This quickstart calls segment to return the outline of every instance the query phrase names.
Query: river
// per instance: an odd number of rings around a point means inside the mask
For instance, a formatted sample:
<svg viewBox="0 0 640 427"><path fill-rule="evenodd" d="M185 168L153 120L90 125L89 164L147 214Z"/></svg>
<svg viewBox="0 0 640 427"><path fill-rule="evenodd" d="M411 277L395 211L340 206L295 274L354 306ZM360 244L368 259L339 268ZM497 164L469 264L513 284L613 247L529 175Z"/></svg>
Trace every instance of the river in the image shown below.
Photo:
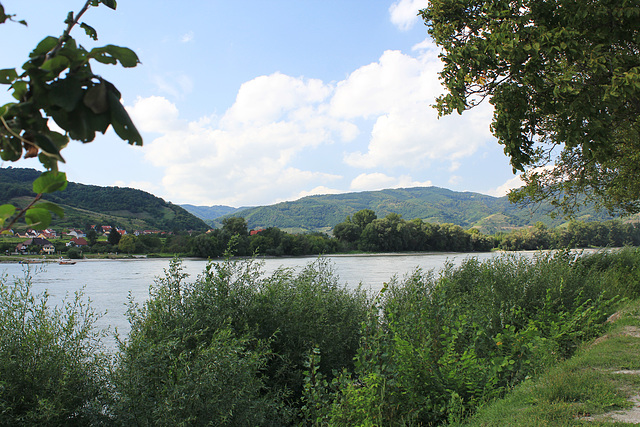
<svg viewBox="0 0 640 427"><path fill-rule="evenodd" d="M28 266L15 263L0 263L0 273L10 277L24 277L25 269L30 268L34 293L49 292L51 305L60 304L66 296L72 297L75 292L84 288L84 295L90 299L92 306L98 311L107 313L97 322L96 327L116 329L121 336L126 336L130 329L125 314L129 293L140 304L148 298L149 288L157 277L162 276L169 265L170 259L130 259L108 260L81 260L73 265L61 265L54 263L32 264ZM437 271L448 261L458 266L467 257L475 257L482 260L497 256L499 252L489 253L434 253L355 255L336 255L326 256L342 284L355 287L360 284L371 292L377 292L392 276L396 275L401 278L418 268ZM297 257L295 258L270 258L264 260L264 273L269 274L281 267L299 270L313 261L318 257ZM183 259L183 265L192 280L203 271L207 261L198 259ZM108 347L113 348L115 342L112 337L106 340ZM526 252L524 256L531 256L533 252Z"/></svg>

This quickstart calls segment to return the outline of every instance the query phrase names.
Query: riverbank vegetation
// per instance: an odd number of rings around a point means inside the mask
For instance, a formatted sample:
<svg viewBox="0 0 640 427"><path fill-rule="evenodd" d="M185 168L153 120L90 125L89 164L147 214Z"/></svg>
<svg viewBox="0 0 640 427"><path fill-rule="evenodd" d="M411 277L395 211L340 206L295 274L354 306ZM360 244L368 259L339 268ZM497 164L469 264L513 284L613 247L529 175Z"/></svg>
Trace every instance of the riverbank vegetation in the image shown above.
<svg viewBox="0 0 640 427"><path fill-rule="evenodd" d="M393 277L377 296L342 286L330 266L321 258L299 272L284 269L265 276L258 260L211 262L199 277L188 278L177 258L150 290L150 298L142 304L131 301L128 312L131 330L111 356L99 344L103 332L94 329L96 313L79 296L61 308L47 307L46 296L33 296L28 277L16 280L3 277L0 298L0 424L47 424L170 425L213 423L217 425L419 425L457 423L469 419L478 408L535 379L562 360L568 360L583 344L606 331L605 321L624 300L635 301L640 297L640 249L625 249L580 256L568 251L541 253L531 260L511 253L482 262L471 257L459 267L447 266L439 273L417 270L407 277Z"/></svg>
<svg viewBox="0 0 640 427"><path fill-rule="evenodd" d="M618 219L601 222L571 221L561 227L549 228L540 222L531 227L519 228L490 235L483 234L475 228L465 229L457 225L448 223L431 223L418 219L406 220L396 214L389 214L383 218L378 218L373 210L365 209L355 213L334 227L332 236L318 232L295 234L288 233L276 227L249 230L246 219L239 217L228 217L223 220L221 228L213 229L203 233L179 231L171 233L121 229L111 224L112 232L107 235L100 235L95 231L102 228L95 225L87 229L85 243L80 246L60 229L57 238L50 240L58 257L66 255L71 258L134 255L142 255L170 257L177 255L185 257L222 258L229 255L238 256L299 256L343 253L418 252L432 251L451 252L475 252L497 250L515 251L524 250L636 246L640 246L640 225L636 222L624 222ZM0 240L0 253L11 254L25 238L2 236ZM33 248L30 254L38 254L39 248Z"/></svg>

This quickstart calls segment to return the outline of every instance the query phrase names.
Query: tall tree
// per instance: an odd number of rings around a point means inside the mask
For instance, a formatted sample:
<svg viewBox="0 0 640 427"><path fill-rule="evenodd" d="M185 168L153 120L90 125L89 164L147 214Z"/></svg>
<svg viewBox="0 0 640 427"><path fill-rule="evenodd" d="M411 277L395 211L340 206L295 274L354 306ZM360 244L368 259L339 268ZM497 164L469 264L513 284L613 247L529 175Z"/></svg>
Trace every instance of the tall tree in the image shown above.
<svg viewBox="0 0 640 427"><path fill-rule="evenodd" d="M116 228L117 227L112 227L110 232L109 232L107 240L109 244L114 246L118 245L122 236L121 235Z"/></svg>
<svg viewBox="0 0 640 427"><path fill-rule="evenodd" d="M429 6L420 12L436 43L443 48L444 68L440 75L447 92L437 100L439 114L461 113L488 98L495 110L491 128L516 171L524 172L525 187L510 194L513 201L538 201L546 198L569 214L582 202L593 201L609 210L640 211L640 6L639 0L431 0Z"/></svg>

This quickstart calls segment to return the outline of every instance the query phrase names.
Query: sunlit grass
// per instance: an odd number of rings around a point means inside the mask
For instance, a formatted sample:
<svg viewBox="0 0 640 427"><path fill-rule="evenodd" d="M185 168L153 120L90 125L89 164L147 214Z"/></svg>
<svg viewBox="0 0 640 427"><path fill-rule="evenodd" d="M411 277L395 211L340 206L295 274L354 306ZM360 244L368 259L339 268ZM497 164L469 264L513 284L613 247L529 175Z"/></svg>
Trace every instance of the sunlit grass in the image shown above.
<svg viewBox="0 0 640 427"><path fill-rule="evenodd" d="M627 408L631 405L628 400L631 395L637 394L640 386L640 374L621 373L617 371L631 371L640 369L640 337L634 336L636 328L640 326L640 300L628 304L622 311L622 316L612 324L606 334L591 343L586 343L574 357L551 368L540 377L522 384L505 398L496 401L479 410L476 416L468 421L466 425L477 426L518 426L625 425L627 424L599 421L587 421L585 417Z"/></svg>

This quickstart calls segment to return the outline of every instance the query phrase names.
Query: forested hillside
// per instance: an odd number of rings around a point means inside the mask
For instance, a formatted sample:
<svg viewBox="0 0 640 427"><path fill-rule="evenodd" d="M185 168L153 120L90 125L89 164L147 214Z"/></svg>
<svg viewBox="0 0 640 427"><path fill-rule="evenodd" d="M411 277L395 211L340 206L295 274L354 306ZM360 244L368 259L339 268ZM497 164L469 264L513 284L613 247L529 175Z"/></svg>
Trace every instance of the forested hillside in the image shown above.
<svg viewBox="0 0 640 427"><path fill-rule="evenodd" d="M65 190L46 195L44 199L58 204L65 209L65 217L61 219L54 219L54 225L78 227L91 223L113 224L129 228L150 229L165 231L204 230L208 228L207 224L181 207L167 202L149 193L137 189L114 187L103 187L70 182ZM15 168L0 168L0 204L11 202L16 205L21 206L33 199L32 183L41 173L33 169Z"/></svg>
<svg viewBox="0 0 640 427"><path fill-rule="evenodd" d="M431 223L452 223L465 228L476 227L481 231L488 234L534 224L539 221L548 226L557 226L565 221L560 218L553 219L547 215L551 210L549 205L538 206L535 210L522 208L511 204L506 197L498 198L477 193L465 192L458 192L436 187L417 187L411 188L328 195L309 196L295 201L278 203L273 205L248 208L240 212L229 214L210 222L218 227L224 218L231 216L243 216L247 221L249 228L276 227L298 232L307 231L328 231L354 213L364 209L372 209L380 219L390 213L397 213L407 220L418 218ZM606 212L598 212L591 208L585 208L575 218L585 221L612 219Z"/></svg>

